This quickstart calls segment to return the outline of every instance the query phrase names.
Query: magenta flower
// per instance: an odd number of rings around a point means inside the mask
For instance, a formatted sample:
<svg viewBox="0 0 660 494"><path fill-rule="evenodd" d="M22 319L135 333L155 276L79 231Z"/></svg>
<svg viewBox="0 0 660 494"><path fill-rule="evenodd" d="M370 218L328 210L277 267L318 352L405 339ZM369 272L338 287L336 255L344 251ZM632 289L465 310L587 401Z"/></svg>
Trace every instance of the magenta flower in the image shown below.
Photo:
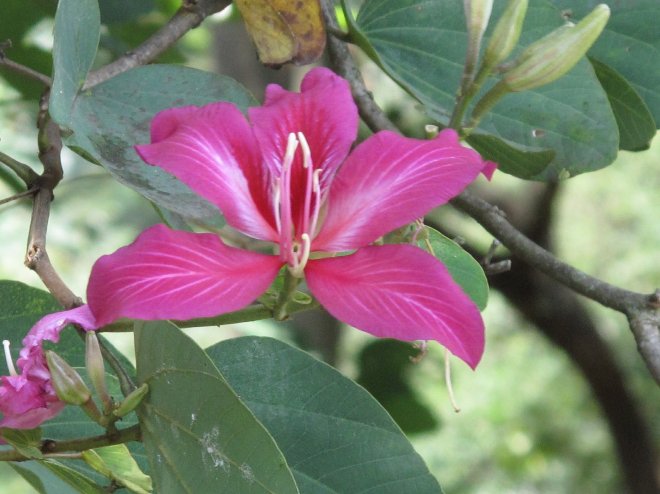
<svg viewBox="0 0 660 494"><path fill-rule="evenodd" d="M495 164L483 161L475 151L460 146L456 133L448 129L428 141L405 138L391 132L378 132L349 152L357 133L358 117L347 82L321 67L306 74L300 93L291 93L276 85L268 86L264 106L249 109L249 122L233 104L218 103L169 109L157 114L151 124L151 144L135 147L145 162L165 169L218 207L231 227L251 237L275 243L277 255L268 255L227 246L214 234L175 231L159 224L144 231L134 243L98 260L93 267L87 290L88 306L47 316L27 336L18 364L23 373L1 378L0 409L4 415L0 426L33 427L56 414L63 406L52 390L41 346L42 339L57 340L64 323L78 323L86 329L96 329L123 317L149 320L209 317L244 308L265 292L285 264L294 277L304 277L310 291L329 312L342 321L374 335L405 340L436 340L474 368L480 360L484 346L484 327L479 311L436 258L412 245L370 245L386 233L410 223L461 192L481 171L489 177Z"/></svg>
<svg viewBox="0 0 660 494"><path fill-rule="evenodd" d="M75 322L90 330L94 324L94 319L86 305L69 311L51 314L43 318L32 328L23 341L23 346L17 364L20 374L15 370L9 351L9 341L3 341L10 376L0 376L0 412L2 416L0 427L19 429L29 429L37 427L43 422L57 415L65 405L57 396L52 386L50 374L42 347L43 340L57 342L61 331L68 323Z"/></svg>
<svg viewBox="0 0 660 494"><path fill-rule="evenodd" d="M461 192L481 172L492 173L495 164L484 162L477 153L460 145L455 132L447 129L432 140L409 139L391 132L378 132L349 152L357 134L358 116L347 82L323 67L310 71L302 82L301 93L291 93L274 84L267 88L264 106L249 109L249 122L233 104L217 103L164 110L151 123L151 144L135 147L144 161L168 171L219 208L230 226L251 237L275 243L279 256L270 256L225 246L216 236L173 231L161 225L145 231L136 243L96 262L87 299L102 325L119 317L183 319L214 315L243 307L265 291L283 264L296 276L304 277L311 293L334 317L374 335L405 340L437 340L474 368L483 353L484 329L479 310L450 277L445 267L432 256L412 245L369 245L385 234L409 223Z"/></svg>

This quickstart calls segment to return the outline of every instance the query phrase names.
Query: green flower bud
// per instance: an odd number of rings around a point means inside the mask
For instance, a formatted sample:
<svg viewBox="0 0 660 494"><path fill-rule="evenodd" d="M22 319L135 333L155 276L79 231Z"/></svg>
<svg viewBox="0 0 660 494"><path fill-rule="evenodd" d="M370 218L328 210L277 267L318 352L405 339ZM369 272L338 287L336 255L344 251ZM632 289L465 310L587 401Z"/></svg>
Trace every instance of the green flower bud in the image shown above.
<svg viewBox="0 0 660 494"><path fill-rule="evenodd" d="M126 415L135 409L141 403L144 398L148 393L149 389L148 384L144 383L139 387L132 391L113 412L113 415L120 418Z"/></svg>
<svg viewBox="0 0 660 494"><path fill-rule="evenodd" d="M68 404L81 406L91 399L91 394L89 390L78 373L63 359L53 351L48 350L46 353L47 364L50 371L52 385L59 399Z"/></svg>
<svg viewBox="0 0 660 494"><path fill-rule="evenodd" d="M503 82L510 91L521 91L535 88L552 82L571 70L591 47L603 30L610 16L610 8L604 4L600 4L576 25L568 24L559 28L527 47L516 61L513 67L504 74Z"/></svg>
<svg viewBox="0 0 660 494"><path fill-rule="evenodd" d="M510 0L506 8L497 22L485 51L484 60L483 65L489 68L495 67L505 60L511 53L515 47L519 39L521 32L528 5L528 0Z"/></svg>
<svg viewBox="0 0 660 494"><path fill-rule="evenodd" d="M93 330L86 333L86 339L85 360L87 373L99 397L103 404L103 408L107 413L112 409L112 400L108 392L105 376L105 371L103 359L97 335Z"/></svg>
<svg viewBox="0 0 660 494"><path fill-rule="evenodd" d="M468 33L470 40L475 39L477 44L479 44L488 24L492 10L493 0L464 0L464 8L467 24Z"/></svg>

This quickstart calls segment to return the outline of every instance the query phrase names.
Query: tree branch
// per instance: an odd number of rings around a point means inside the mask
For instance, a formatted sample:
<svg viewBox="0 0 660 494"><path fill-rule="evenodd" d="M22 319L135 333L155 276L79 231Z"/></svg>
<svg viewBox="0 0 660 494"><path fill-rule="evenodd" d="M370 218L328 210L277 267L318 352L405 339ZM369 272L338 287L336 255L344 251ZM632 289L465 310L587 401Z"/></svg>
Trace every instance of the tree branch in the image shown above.
<svg viewBox="0 0 660 494"><path fill-rule="evenodd" d="M69 309L77 306L82 303L81 299L74 294L63 281L53 267L49 259L46 247L46 236L50 211L50 204L54 196L52 192L62 178L62 168L60 158L62 145L59 127L49 117L47 112L48 90L41 100L38 122L39 132L39 158L45 168L33 185L40 187L34 198L25 264L29 268L35 271L50 292L64 308Z"/></svg>
<svg viewBox="0 0 660 494"><path fill-rule="evenodd" d="M639 350L656 382L660 385L660 292L649 295L629 291L609 284L585 273L559 260L549 252L530 240L511 225L496 207L466 191L454 199L451 203L472 217L499 240L514 254L547 275L577 292L608 307L623 313L627 316ZM375 102L365 86L361 76L344 42L331 36L327 42L331 61L337 72L349 81L362 118L373 131L395 128ZM323 12L326 23L333 28L337 26L333 0L322 0Z"/></svg>
<svg viewBox="0 0 660 494"><path fill-rule="evenodd" d="M71 452L79 452L94 448L119 444L128 442L141 440L141 434L139 426L137 424L130 427L118 430L112 434L105 434L97 436L67 440L56 441L47 439L41 442L40 451L45 455L56 453ZM26 456L13 449L12 450L0 451L0 461L27 461L35 459Z"/></svg>
<svg viewBox="0 0 660 494"><path fill-rule="evenodd" d="M52 82L51 78L31 68L13 61L6 57L4 46L0 48L0 67L5 67L12 71L27 77L41 83L42 84L47 87L51 86Z"/></svg>
<svg viewBox="0 0 660 494"><path fill-rule="evenodd" d="M230 4L230 0L184 0L182 6L167 24L160 29L135 49L107 65L89 74L83 90L88 89L130 69L147 64L153 61L189 31L199 25L206 17L223 9Z"/></svg>

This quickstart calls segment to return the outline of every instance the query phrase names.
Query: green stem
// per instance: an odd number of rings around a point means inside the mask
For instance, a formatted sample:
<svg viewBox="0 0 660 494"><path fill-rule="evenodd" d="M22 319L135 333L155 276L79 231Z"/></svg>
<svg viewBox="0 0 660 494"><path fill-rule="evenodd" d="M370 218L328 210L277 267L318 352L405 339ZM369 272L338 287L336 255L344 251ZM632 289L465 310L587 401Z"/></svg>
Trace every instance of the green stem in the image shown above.
<svg viewBox="0 0 660 494"><path fill-rule="evenodd" d="M477 103L472 112L469 124L465 130L466 136L475 128L486 113L504 96L510 92L509 89L503 81L500 81L487 92Z"/></svg>
<svg viewBox="0 0 660 494"><path fill-rule="evenodd" d="M139 426L137 424L128 428L119 430L112 434L107 434L96 436L59 441L45 440L41 442L40 451L46 455L54 453L73 452L81 452L89 449L141 440L141 434ZM26 461L34 459L23 455L16 450L0 451L0 461Z"/></svg>
<svg viewBox="0 0 660 494"><path fill-rule="evenodd" d="M219 326L227 324L235 324L245 322L249 322L271 318L273 315L272 311L268 307L261 305L253 305L237 311L207 318L200 318L183 321L173 321L174 324L181 328L188 328L206 326Z"/></svg>
<svg viewBox="0 0 660 494"><path fill-rule="evenodd" d="M39 175L27 165L16 160L4 153L0 152L0 162L4 164L9 168L25 183L28 188L32 186L39 177Z"/></svg>
<svg viewBox="0 0 660 494"><path fill-rule="evenodd" d="M273 311L273 318L279 321L286 320L290 313L289 309L289 303L296 288L302 279L295 276L287 269L285 273L284 284Z"/></svg>

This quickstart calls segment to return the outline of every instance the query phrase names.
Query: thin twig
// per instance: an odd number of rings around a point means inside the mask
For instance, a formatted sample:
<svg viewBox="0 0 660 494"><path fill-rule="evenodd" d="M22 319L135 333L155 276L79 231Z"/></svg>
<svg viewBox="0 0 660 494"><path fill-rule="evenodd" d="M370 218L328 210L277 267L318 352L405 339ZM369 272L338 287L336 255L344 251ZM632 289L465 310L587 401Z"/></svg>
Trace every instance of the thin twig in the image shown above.
<svg viewBox="0 0 660 494"><path fill-rule="evenodd" d="M33 69L13 61L6 56L3 50L0 49L0 67L5 67L12 71L27 77L40 83L47 87L51 86L52 82L51 78Z"/></svg>
<svg viewBox="0 0 660 494"><path fill-rule="evenodd" d="M657 293L647 295L630 291L614 286L578 270L558 259L549 252L530 240L508 222L499 209L468 192L464 192L451 202L472 217L499 240L515 255L559 282L579 293L605 306L621 312L627 316L639 350L656 382L660 385L660 312ZM331 61L337 72L349 81L362 118L373 131L395 128L373 100L344 42L331 36L327 41ZM323 12L327 25L337 27L333 0L322 0Z"/></svg>
<svg viewBox="0 0 660 494"><path fill-rule="evenodd" d="M0 199L0 205L4 204L26 197L33 195L38 189L37 187L33 187L33 188L27 190L13 195L4 199Z"/></svg>
<svg viewBox="0 0 660 494"><path fill-rule="evenodd" d="M190 30L196 27L208 16L220 11L230 4L230 0L184 0L183 4L170 21L135 49L107 65L89 74L83 90L88 89L130 69L150 63L170 47Z"/></svg>

